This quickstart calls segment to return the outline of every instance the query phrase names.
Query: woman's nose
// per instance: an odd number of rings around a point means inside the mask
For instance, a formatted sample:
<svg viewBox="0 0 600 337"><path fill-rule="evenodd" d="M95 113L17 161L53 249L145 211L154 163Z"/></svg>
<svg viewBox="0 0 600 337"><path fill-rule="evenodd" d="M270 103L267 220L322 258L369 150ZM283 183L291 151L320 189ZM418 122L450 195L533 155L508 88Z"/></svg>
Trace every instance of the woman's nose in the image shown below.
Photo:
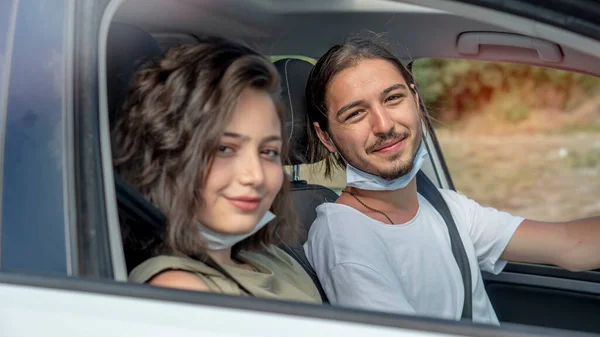
<svg viewBox="0 0 600 337"><path fill-rule="evenodd" d="M239 180L242 185L249 185L254 186L261 185L264 181L264 173L261 161L259 155L249 155L244 156L243 160L239 162L240 167L239 174Z"/></svg>

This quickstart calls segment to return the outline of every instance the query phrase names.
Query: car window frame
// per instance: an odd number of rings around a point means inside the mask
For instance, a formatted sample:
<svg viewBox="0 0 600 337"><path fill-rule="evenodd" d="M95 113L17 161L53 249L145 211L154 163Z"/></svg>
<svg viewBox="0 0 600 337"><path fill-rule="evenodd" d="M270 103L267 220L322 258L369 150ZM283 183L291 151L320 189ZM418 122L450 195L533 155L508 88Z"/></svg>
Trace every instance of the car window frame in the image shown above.
<svg viewBox="0 0 600 337"><path fill-rule="evenodd" d="M12 162L7 162L7 151L16 151L9 146L16 147L13 138L11 146L8 140L10 132L14 132L12 136L30 137L33 142L46 141L50 139L49 144L60 144L45 151L39 146L43 153L54 153L55 158L44 157L46 161L50 159L56 160L58 170L50 180L55 181L55 185L41 186L42 196L49 191L55 191L57 195L53 200L60 206L48 208L46 199L40 199L46 209L60 209L52 219L61 230L60 241L61 252L52 255L54 259L52 263L43 262L37 265L33 263L38 257L31 259L24 265L21 257L12 254L20 255L18 251L8 253L6 241L0 248L0 261L5 263L0 268L0 272L44 274L45 273L71 275L72 243L70 239L71 231L69 227L69 194L67 188L68 178L72 172L68 166L69 148L70 131L67 121L72 114L69 108L72 101L68 95L70 68L68 35L72 13L72 0L63 0L60 11L56 12L54 7L45 7L40 3L15 0L12 9L10 45L10 63L4 79L6 87L0 94L7 97L0 108L2 113L0 120L0 161L1 165L0 190L3 194L0 206L0 232L2 240L6 239L5 235L7 230L6 213L7 190L6 170ZM45 28L53 39L45 39L45 44L38 47L49 52L39 56L48 64L40 63L54 72L43 77L46 82L38 91L43 93L40 103L34 103L30 107L42 110L31 114L41 122L30 125L19 125L15 128L15 117L22 113L20 109L10 112L11 104L20 107L16 102L23 98L24 85L22 81L36 81L30 78L11 78L16 67L23 67L22 61L16 57L15 52L35 58L39 54L26 52L32 41L17 41L20 35L35 36L29 29L38 29L46 22L34 21L37 27L31 28L32 24L26 21L33 15L43 15L44 8L57 14ZM28 241L24 243L33 256L45 256L48 251L48 246L41 247ZM51 134L43 136L31 136L35 131L26 129L34 126ZM48 180L41 172L29 172L30 176ZM39 107L47 108L48 101L57 103L49 104L53 107L49 114ZM52 246L55 243L42 233L41 238ZM7 270L6 259L17 261ZM14 85L18 93L13 100L10 95ZM60 271L46 266L61 263ZM29 149L38 150L38 145L32 143ZM39 233L40 228L47 229L44 225L40 227L39 220L36 224ZM45 118L53 115L56 123ZM13 227L20 224L12 222ZM35 226L30 231L35 232Z"/></svg>
<svg viewBox="0 0 600 337"><path fill-rule="evenodd" d="M124 296L140 298L150 298L168 302L192 304L211 305L216 307L266 312L276 314L282 314L309 317L320 319L330 319L342 322L356 322L384 326L421 329L443 333L468 333L474 336L480 335L491 336L517 336L538 333L548 335L561 335L565 333L558 330L536 327L513 326L509 324L507 329L500 329L490 326L483 326L418 317L394 314L387 314L371 311L321 305L312 305L293 302L276 301L219 294L194 292L163 288L149 287L142 285L118 285L112 282L100 284L73 283L72 286L77 286L79 290L111 294L119 294ZM105 193L108 217L117 219L112 225L118 224L116 195L114 188L114 182L112 164L108 165L109 160L103 159L105 183ZM108 116L106 97L106 79L101 67L99 71L100 85L100 103L103 115ZM106 26L106 32L100 34L101 40L107 36L108 26L115 12L109 13L108 8L102 21ZM110 143L102 141L103 158L108 158ZM99 52L105 55L100 55L101 60L105 59L106 40L99 42ZM124 0L115 0L110 2L109 7L116 3L120 4ZM63 287L63 284L52 283L52 287ZM108 130L106 124L102 127L105 134ZM417 327L412 324L423 324Z"/></svg>
<svg viewBox="0 0 600 337"><path fill-rule="evenodd" d="M6 31L6 44L4 48L5 54L7 56L4 60L3 58L5 70L0 79L0 172L3 173L4 161L4 151L6 127L6 120L8 109L8 96L11 71L14 40L16 25L16 20L18 8L18 0L11 0L11 12ZM1 218L2 214L2 201L0 195L0 238L3 229ZM2 240L0 239L0 272L2 269L1 261L2 257ZM3 175L0 173L0 192L3 190Z"/></svg>

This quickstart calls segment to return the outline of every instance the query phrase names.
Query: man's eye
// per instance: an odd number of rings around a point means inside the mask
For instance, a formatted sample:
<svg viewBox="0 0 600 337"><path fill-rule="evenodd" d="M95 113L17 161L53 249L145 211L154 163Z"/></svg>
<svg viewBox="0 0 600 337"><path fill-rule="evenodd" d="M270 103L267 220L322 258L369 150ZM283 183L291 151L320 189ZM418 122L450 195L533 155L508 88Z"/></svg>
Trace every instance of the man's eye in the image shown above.
<svg viewBox="0 0 600 337"><path fill-rule="evenodd" d="M349 120L359 115L360 114L360 110L356 111L355 111L351 113L346 116L345 120Z"/></svg>
<svg viewBox="0 0 600 337"><path fill-rule="evenodd" d="M401 99L403 97L399 95L392 95L388 97L387 101L397 101Z"/></svg>

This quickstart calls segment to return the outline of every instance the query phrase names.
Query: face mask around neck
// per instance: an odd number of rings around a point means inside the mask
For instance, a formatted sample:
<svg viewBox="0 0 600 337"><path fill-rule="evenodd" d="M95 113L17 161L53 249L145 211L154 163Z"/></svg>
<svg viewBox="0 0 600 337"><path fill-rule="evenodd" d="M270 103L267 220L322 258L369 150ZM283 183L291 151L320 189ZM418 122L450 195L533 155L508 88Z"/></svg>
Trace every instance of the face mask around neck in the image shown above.
<svg viewBox="0 0 600 337"><path fill-rule="evenodd" d="M265 214L256 225L254 229L250 232L241 234L230 234L217 232L206 227L201 224L198 225L200 233L204 239L208 249L213 250L219 250L228 249L259 231L261 229L268 223L276 217L272 212L268 211Z"/></svg>
<svg viewBox="0 0 600 337"><path fill-rule="evenodd" d="M410 172L398 178L391 180L387 180L375 175L367 173L352 166L346 160L346 184L349 186L364 190L387 191L397 190L406 187L416 175L429 155L424 142L421 142L413 161L413 166Z"/></svg>

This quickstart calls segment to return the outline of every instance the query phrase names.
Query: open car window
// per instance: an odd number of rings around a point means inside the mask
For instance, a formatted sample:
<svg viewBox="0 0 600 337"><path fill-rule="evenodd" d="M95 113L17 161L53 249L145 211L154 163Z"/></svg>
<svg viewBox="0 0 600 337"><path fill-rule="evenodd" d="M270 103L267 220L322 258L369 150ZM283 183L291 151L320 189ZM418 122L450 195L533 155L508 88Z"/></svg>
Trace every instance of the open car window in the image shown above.
<svg viewBox="0 0 600 337"><path fill-rule="evenodd" d="M148 22L144 22L145 19L140 17L136 17L132 13L132 9L135 7L133 2L128 5L126 1L125 6L126 6L125 11L121 13L117 16L121 22L126 22L129 20L134 23L145 28L150 29L156 30L153 32L155 36L160 36L160 29L165 29L169 27L161 26L163 27L149 25ZM312 170L308 167L302 167L300 173L301 177L314 183L319 183L331 188L335 190L341 190L344 183L343 178L344 180L343 172L338 175L339 179L335 178L333 182L327 182L320 180L319 173L313 174ZM300 53L297 49L289 47L291 48L289 53L280 52L285 48L280 45L285 45L289 46L295 43L289 41L299 41L298 35L290 35L288 42L284 42L278 45L279 50L275 53L270 53L270 55L276 54L277 55L287 55L291 54L296 55ZM275 43L272 41L270 41L266 44L269 46L265 47L251 38L248 38L247 41L256 42L266 53ZM313 58L318 57L318 53L313 50L308 50L306 58L315 59ZM229 34L233 36L237 35L233 33L236 29L230 30L221 32L225 35ZM199 28L192 33L194 34L198 34L202 33L203 28ZM294 306L290 304L288 313L294 313ZM331 310L331 312L335 312L338 308L328 308L323 309L326 310ZM511 118L519 119L518 113L515 114L518 116L511 115L510 119ZM460 190L465 189L464 185L461 185L456 188ZM175 8L181 9L180 4L174 4ZM298 309L297 313L307 313L299 308ZM215 32L207 28L205 32ZM442 135L443 139L442 141L447 139L446 135ZM297 16L292 18L295 20L299 20ZM238 22L238 24L243 25L245 22ZM443 130L438 128L439 132L443 132ZM236 36L243 38L243 34L239 34L242 36ZM431 68L433 72L435 72L435 68ZM183 22L181 26L185 26ZM420 90L424 90L421 86ZM424 95L428 95L428 93L424 93ZM200 299L200 295L196 297ZM443 148L442 150L444 153L445 151ZM450 156L446 159L449 160ZM417 63L420 61L417 59ZM418 70L414 71L418 73ZM236 301L233 298L232 301ZM267 44L271 43L270 45Z"/></svg>

